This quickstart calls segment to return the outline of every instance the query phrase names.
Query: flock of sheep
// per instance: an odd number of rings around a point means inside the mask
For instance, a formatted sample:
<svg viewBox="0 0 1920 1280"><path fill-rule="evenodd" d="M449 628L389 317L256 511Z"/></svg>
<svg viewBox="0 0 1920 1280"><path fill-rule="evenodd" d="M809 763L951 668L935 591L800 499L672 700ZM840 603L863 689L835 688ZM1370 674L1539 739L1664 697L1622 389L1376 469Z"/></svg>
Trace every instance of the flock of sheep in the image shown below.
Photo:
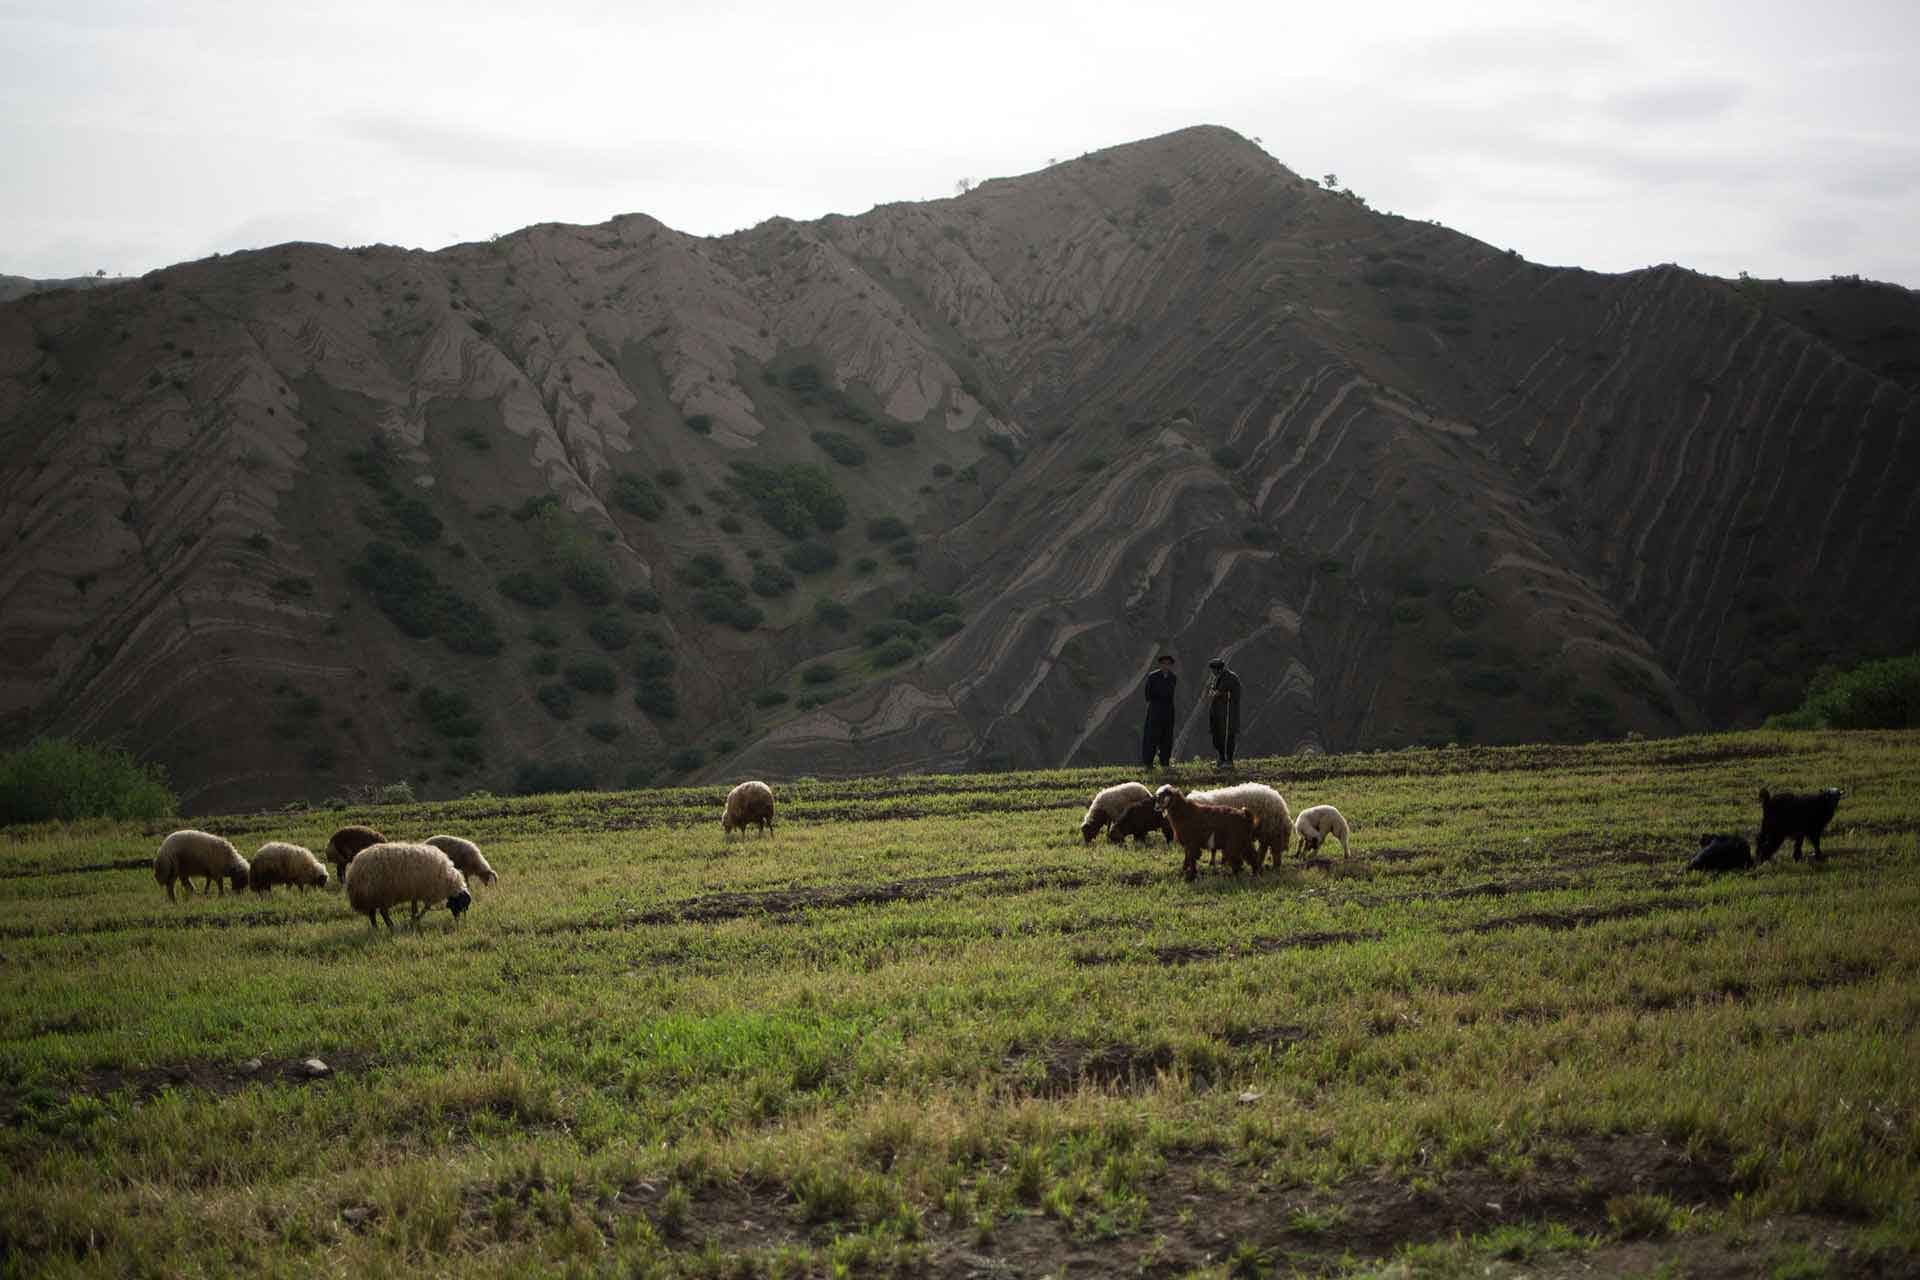
<svg viewBox="0 0 1920 1280"><path fill-rule="evenodd" d="M1211 849L1233 875L1245 865L1256 875L1268 857L1277 866L1293 835L1299 835L1301 855L1315 853L1328 838L1340 840L1343 857L1350 853L1349 824L1334 805L1315 805L1292 817L1284 798L1272 786L1251 782L1187 794L1168 783L1151 792L1142 782L1127 782L1103 789L1093 797L1079 829L1086 844L1104 829L1113 845L1159 833L1184 850L1183 878L1195 879L1201 852ZM366 914L374 931L382 918L392 931L391 908L407 903L416 928L425 912L444 902L456 923L472 902L468 877L493 886L497 875L474 843L458 836L435 835L420 843L396 842L365 826L345 826L334 832L326 849L354 912ZM202 892L246 889L267 895L277 885L325 888L330 874L310 849L279 841L264 843L249 863L228 840L199 830L180 830L164 839L153 862L155 877L173 901L176 881L191 893L193 877L203 879ZM1821 859L1820 839L1844 792L1831 788L1807 796L1759 792L1763 813L1758 842L1762 862L1790 838L1798 860L1803 839L1812 841L1814 859ZM747 780L728 792L721 821L723 835L757 826L764 835L774 826L774 796L767 783ZM1695 870L1736 870L1755 865L1744 835L1703 835L1700 852L1689 865Z"/></svg>
<svg viewBox="0 0 1920 1280"><path fill-rule="evenodd" d="M1223 856L1230 873L1237 874L1244 863L1256 875L1269 855L1276 867L1293 834L1300 836L1302 854L1316 852L1329 837L1340 840L1343 857L1350 852L1349 825L1334 805L1314 805L1292 818L1285 799L1269 785L1247 782L1213 790L1185 793L1168 783L1151 793L1143 783L1129 782L1106 788L1094 796L1079 830L1088 844L1105 828L1111 843L1122 844L1130 837L1143 841L1154 831L1161 832L1169 844L1179 844L1185 853L1183 876L1190 881L1196 877L1200 852L1211 848L1217 863Z"/></svg>
<svg viewBox="0 0 1920 1280"><path fill-rule="evenodd" d="M456 922L472 902L468 876L492 886L498 878L476 844L453 835L436 835L421 843L389 842L383 834L362 826L346 826L334 833L327 848L352 910L368 915L370 927L377 930L379 917L392 929L391 908L407 903L416 928L424 912L444 902ZM323 888L330 882L326 866L306 847L278 841L264 843L249 863L228 840L201 830L174 831L162 842L154 861L155 877L174 901L176 881L190 894L194 877L202 878L202 892L250 889L268 895L276 885Z"/></svg>
<svg viewBox="0 0 1920 1280"><path fill-rule="evenodd" d="M1158 830L1185 850L1184 878L1194 880L1201 851L1211 848L1236 875L1244 863L1256 874L1269 853L1276 865L1294 833L1300 835L1302 853L1313 852L1328 838L1340 839L1344 855L1349 849L1349 825L1333 805L1313 806L1292 819L1284 798L1269 785L1248 783L1187 795L1168 784L1151 793L1143 784L1131 782L1104 789L1094 797L1080 829L1086 843L1105 828L1114 844ZM383 920L392 931L391 908L407 904L416 928L425 912L444 903L456 923L472 902L469 876L491 887L498 877L476 844L459 836L435 835L419 843L392 841L372 828L350 824L331 835L326 851L353 911L367 915L372 930ZM277 886L325 888L330 879L327 867L306 847L279 841L264 843L249 862L225 837L187 828L165 837L153 861L154 876L174 902L176 882L191 894L197 877L204 892L248 889L267 895ZM764 835L774 826L774 793L763 781L735 785L726 798L721 824L724 835L756 826Z"/></svg>

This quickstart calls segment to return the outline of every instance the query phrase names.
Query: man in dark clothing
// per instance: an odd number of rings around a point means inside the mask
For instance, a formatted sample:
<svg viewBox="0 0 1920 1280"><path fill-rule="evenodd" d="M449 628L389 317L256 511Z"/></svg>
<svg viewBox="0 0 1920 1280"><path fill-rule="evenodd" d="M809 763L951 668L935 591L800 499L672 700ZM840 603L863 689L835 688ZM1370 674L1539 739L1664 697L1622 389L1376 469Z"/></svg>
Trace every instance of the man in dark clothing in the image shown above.
<svg viewBox="0 0 1920 1280"><path fill-rule="evenodd" d="M1142 743L1143 768L1151 767L1157 751L1161 767L1170 765L1175 717L1174 699L1177 677L1174 671L1175 659L1171 654L1162 654L1158 660L1158 668L1150 673L1146 679L1144 689L1147 711Z"/></svg>
<svg viewBox="0 0 1920 1280"><path fill-rule="evenodd" d="M1209 727L1219 766L1226 767L1233 764L1240 719L1242 693L1240 679L1237 674L1227 668L1225 659L1216 657L1209 662L1211 674L1207 694L1209 706Z"/></svg>

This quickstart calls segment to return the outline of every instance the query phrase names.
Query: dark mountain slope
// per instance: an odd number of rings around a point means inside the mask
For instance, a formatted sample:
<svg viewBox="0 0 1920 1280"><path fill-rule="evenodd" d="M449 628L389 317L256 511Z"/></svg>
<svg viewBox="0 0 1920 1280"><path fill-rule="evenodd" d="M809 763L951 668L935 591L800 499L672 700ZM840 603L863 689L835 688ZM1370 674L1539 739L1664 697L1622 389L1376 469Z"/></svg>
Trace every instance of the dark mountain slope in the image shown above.
<svg viewBox="0 0 1920 1280"><path fill-rule="evenodd" d="M603 785L684 768L779 774L1132 757L1145 663L1170 645L1196 699L1206 657L1227 652L1247 679L1249 750L1564 736L1748 722L1791 699L1816 663L1920 640L1902 569L1915 548L1911 294L1881 286L1731 284L1667 267L1615 277L1537 266L1436 226L1394 218L1300 180L1235 134L1196 128L980 187L963 197L696 240L636 215L597 228L544 227L432 254L301 245L185 265L127 285L0 306L1 710L13 740L44 730L119 738L166 761L200 807L316 795L348 781L411 775L433 791L508 785L521 763L580 768ZM1204 724L1188 720L1183 750L1203 750Z"/></svg>

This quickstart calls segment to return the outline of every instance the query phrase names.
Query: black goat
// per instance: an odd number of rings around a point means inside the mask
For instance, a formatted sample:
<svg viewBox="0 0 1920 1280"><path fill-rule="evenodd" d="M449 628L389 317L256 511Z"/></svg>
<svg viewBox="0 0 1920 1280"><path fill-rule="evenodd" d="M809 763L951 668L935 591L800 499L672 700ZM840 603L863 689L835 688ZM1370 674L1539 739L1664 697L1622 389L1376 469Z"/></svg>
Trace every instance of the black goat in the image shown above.
<svg viewBox="0 0 1920 1280"><path fill-rule="evenodd" d="M1689 870L1707 872L1739 870L1751 868L1754 864L1747 839L1739 834L1702 834L1700 838L1700 850L1687 865Z"/></svg>
<svg viewBox="0 0 1920 1280"><path fill-rule="evenodd" d="M1763 787L1758 794L1762 809L1761 827L1756 843L1756 852L1760 861L1769 861L1787 839L1792 839L1794 860L1801 860L1803 839L1812 842L1814 860L1825 860L1820 845L1822 833L1835 814L1838 804L1844 793L1838 787L1804 795L1788 793L1772 794Z"/></svg>

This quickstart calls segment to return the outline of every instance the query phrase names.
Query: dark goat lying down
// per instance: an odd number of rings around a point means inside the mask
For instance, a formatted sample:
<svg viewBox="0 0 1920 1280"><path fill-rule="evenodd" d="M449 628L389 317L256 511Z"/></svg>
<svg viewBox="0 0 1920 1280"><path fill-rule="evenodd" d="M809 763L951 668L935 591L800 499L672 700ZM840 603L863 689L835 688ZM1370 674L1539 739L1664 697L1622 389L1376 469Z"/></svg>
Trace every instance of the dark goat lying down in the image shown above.
<svg viewBox="0 0 1920 1280"><path fill-rule="evenodd" d="M1763 787L1758 794L1762 809L1762 820L1755 851L1760 862L1769 861L1787 839L1792 839L1794 860L1801 860L1803 839L1812 842L1814 860L1825 860L1820 845L1822 833L1834 816L1843 793L1839 788L1829 788L1811 794L1771 793Z"/></svg>
<svg viewBox="0 0 1920 1280"><path fill-rule="evenodd" d="M1157 809L1154 801L1150 799L1140 801L1130 806L1113 823L1106 834L1110 843L1121 845L1131 836L1143 844L1154 831L1162 832L1169 846L1175 842L1172 826L1166 816Z"/></svg>
<svg viewBox="0 0 1920 1280"><path fill-rule="evenodd" d="M1747 839L1739 834L1702 834L1700 838L1700 850L1687 865L1689 870L1706 872L1740 870L1752 867L1754 864Z"/></svg>

